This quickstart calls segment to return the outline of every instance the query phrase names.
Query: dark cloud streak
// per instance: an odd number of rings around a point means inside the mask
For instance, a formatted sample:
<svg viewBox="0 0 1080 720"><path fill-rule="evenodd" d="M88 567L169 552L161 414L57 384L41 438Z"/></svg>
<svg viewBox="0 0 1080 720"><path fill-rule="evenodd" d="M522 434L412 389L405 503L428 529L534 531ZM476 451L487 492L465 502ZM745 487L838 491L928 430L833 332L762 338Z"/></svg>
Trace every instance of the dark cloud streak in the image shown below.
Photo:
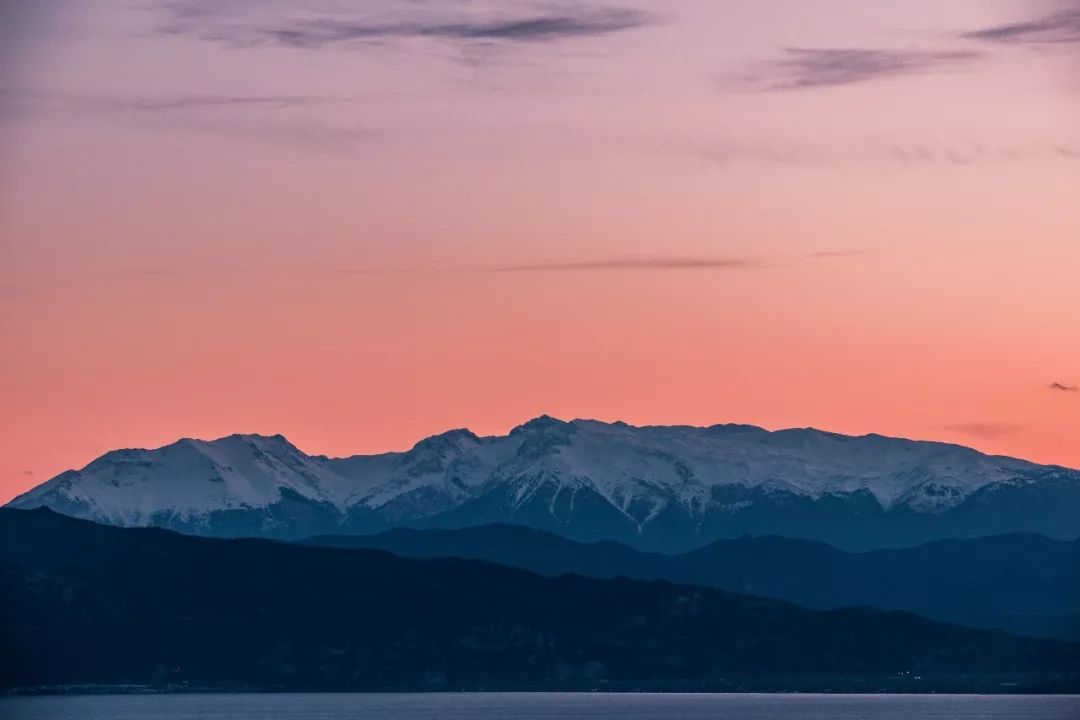
<svg viewBox="0 0 1080 720"><path fill-rule="evenodd" d="M464 43L514 44L553 42L575 38L600 36L647 26L657 21L653 16L633 9L597 6L580 3L554 11L493 17L478 17L473 14L463 15L455 4L422 3L411 6L422 13L419 18L399 19L400 13L385 7L382 16L361 16L338 5L322 6L322 13L300 17L290 15L289 8L274 4L228 3L217 5L199 0L182 0L168 4L172 17L161 30L166 33L192 36L234 47L253 47L269 45L308 49L411 38L427 38Z"/></svg>
<svg viewBox="0 0 1080 720"><path fill-rule="evenodd" d="M783 49L782 57L766 64L762 70L746 78L752 89L762 92L790 91L803 89L837 87L892 77L926 72L946 66L952 66L977 59L981 54L971 50L927 51L854 48L812 48L791 47Z"/></svg>
<svg viewBox="0 0 1080 720"><path fill-rule="evenodd" d="M650 256L648 257L630 257L564 261L541 263L498 266L480 269L486 272L505 273L559 271L614 271L637 270L742 270L764 267L763 261L746 258Z"/></svg>
<svg viewBox="0 0 1080 720"><path fill-rule="evenodd" d="M1047 45L1080 44L1080 3L1074 3L1075 6L1036 20L995 26L963 34L963 38L1005 44L1028 45Z"/></svg>
<svg viewBox="0 0 1080 720"><path fill-rule="evenodd" d="M75 108L154 113L187 110L271 109L321 105L331 103L330 99L299 95L205 95L137 96L83 95L39 92L8 88L0 88L0 110L71 109Z"/></svg>
<svg viewBox="0 0 1080 720"><path fill-rule="evenodd" d="M1054 382L1048 385L1048 389L1053 391L1074 393L1076 392L1080 392L1080 387L1065 384L1058 382Z"/></svg>
<svg viewBox="0 0 1080 720"><path fill-rule="evenodd" d="M380 38L424 37L461 40L478 40L516 42L539 42L586 36L599 35L630 29L646 24L645 17L636 12L624 10L609 10L575 17L567 15L534 17L504 21L488 22L433 24L418 23L389 25L352 23L345 21L322 20L299 24L286 28L272 28L255 32L256 39L260 34L282 45L305 48L317 48L325 45Z"/></svg>
<svg viewBox="0 0 1080 720"><path fill-rule="evenodd" d="M1075 161L1080 158L1080 146L1039 141L1022 144L992 146L978 143L929 144L903 144L881 141L835 145L805 143L751 141L743 139L723 141L708 144L700 143L676 145L676 152L693 157L710 165L727 166L742 162L752 162L781 166L804 167L822 166L863 168L869 165L911 167L931 165L964 168L987 164L1003 164L1037 160Z"/></svg>
<svg viewBox="0 0 1080 720"><path fill-rule="evenodd" d="M277 108L296 107L324 103L324 100L303 96L290 96L286 95L276 96L200 96L196 95L160 98L142 98L123 101L115 101L115 104L136 110L155 111L165 111L179 109L203 109L255 107L260 108Z"/></svg>
<svg viewBox="0 0 1080 720"><path fill-rule="evenodd" d="M349 149L358 141L370 138L374 134L366 129L332 125L313 117L311 113L297 115L290 111L321 108L348 100L297 95L192 95L127 97L102 95L98 96L32 92L0 88L0 121L19 115L46 115L119 121L149 126L272 143L323 152L337 152Z"/></svg>
<svg viewBox="0 0 1080 720"><path fill-rule="evenodd" d="M529 263L478 268L481 272L504 273L606 271L677 271L684 270L739 271L772 268L790 264L779 259L745 257L689 256L631 256L590 259ZM847 258L863 255L862 251L853 250L812 252L796 260L807 261Z"/></svg>

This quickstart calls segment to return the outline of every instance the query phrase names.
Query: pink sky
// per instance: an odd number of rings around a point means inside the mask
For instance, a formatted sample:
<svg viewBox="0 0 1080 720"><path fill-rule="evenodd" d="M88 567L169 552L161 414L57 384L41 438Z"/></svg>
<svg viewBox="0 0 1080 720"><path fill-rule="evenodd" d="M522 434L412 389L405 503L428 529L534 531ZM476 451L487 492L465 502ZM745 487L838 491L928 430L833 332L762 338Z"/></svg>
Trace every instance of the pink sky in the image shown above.
<svg viewBox="0 0 1080 720"><path fill-rule="evenodd" d="M1080 373L1080 6L1072 2L777 0L592 2L319 0L309 3L177 0L50 0L0 12L0 211L0 501L111 449L240 432L282 433L307 452L337 455L407 448L420 438L455 426L499 434L540 413L642 423L742 422L937 439L1080 468Z"/></svg>

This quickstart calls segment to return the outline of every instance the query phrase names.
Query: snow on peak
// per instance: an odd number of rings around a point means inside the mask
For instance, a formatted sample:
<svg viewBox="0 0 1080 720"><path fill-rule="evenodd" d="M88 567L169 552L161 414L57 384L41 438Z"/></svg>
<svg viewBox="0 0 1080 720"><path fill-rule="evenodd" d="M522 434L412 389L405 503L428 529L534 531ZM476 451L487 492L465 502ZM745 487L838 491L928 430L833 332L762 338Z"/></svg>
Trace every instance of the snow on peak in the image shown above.
<svg viewBox="0 0 1080 720"><path fill-rule="evenodd" d="M158 449L126 449L109 452L80 470L66 472L16 500L29 504L45 498L50 490L58 492L66 502L83 504L98 518L119 524L134 525L147 523L154 514L163 513L186 518L217 510L266 507L280 500L284 491L292 491L308 500L331 503L335 494L343 492L346 481L336 476L318 460L307 456L280 435L269 436L237 434L211 441L185 438Z"/></svg>
<svg viewBox="0 0 1080 720"><path fill-rule="evenodd" d="M154 450L133 449L110 452L80 470L66 472L13 501L15 507L79 506L86 515L119 524L146 524L158 513L186 519L219 510L267 508L289 494L345 513L357 507L376 512L385 508L424 507L423 513L447 510L509 482L518 497L549 483L575 492L588 487L640 524L675 502L691 514L704 512L716 501L718 487L733 486L818 498L832 494L869 493L885 508L903 504L919 512L935 512L958 504L969 494L989 484L1018 481L1040 467L1020 460L988 456L960 446L871 435L855 437L806 428L770 431L750 425L678 426L635 426L591 420L564 421L544 415L520 425L504 436L479 437L467 429L456 429L421 440L408 452L335 459L305 454L280 435L232 435L212 441L185 439Z"/></svg>

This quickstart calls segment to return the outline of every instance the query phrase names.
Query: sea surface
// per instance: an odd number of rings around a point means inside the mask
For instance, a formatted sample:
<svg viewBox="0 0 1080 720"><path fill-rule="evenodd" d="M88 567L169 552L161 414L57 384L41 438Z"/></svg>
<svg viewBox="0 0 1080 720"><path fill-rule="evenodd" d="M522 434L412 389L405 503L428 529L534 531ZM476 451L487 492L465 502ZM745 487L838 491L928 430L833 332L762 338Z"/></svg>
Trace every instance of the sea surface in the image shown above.
<svg viewBox="0 0 1080 720"><path fill-rule="evenodd" d="M190 720L233 718L244 720L589 720L594 718L636 720L913 720L917 719L1056 720L1080 720L1080 696L875 695L786 695L636 694L459 693L453 694L275 694L195 695L100 695L16 697L0 698L0 719L11 720Z"/></svg>

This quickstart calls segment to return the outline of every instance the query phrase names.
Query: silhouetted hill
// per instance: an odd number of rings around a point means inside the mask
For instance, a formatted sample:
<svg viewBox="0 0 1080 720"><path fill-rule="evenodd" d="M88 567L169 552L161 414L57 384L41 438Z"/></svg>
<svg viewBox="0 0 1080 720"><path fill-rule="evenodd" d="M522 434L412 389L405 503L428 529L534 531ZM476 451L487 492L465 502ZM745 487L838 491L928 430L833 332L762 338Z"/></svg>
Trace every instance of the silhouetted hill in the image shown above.
<svg viewBox="0 0 1080 720"><path fill-rule="evenodd" d="M340 690L575 689L807 689L1034 690L1080 688L1080 647L952 626L905 614L867 610L813 611L776 601L666 583L565 576L555 579L480 561L403 559L385 552L308 547L255 539L223 540L190 537L158 529L119 529L70 518L47 511L1 510L0 515L0 687L97 683L245 689Z"/></svg>
<svg viewBox="0 0 1080 720"><path fill-rule="evenodd" d="M660 579L782 599L817 609L864 606L911 611L935 619L1038 636L1080 639L1080 542L1055 541L1040 536L1020 534L968 540L939 541L911 548L849 553L815 541L776 537L744 538L714 542L697 550L674 556L641 552L614 542L580 543L538 530L511 525L490 525L456 530L396 529L374 536L330 536L308 539L305 543L346 548L378 548L409 557L452 557L484 559L551 576L574 573L591 576Z"/></svg>

